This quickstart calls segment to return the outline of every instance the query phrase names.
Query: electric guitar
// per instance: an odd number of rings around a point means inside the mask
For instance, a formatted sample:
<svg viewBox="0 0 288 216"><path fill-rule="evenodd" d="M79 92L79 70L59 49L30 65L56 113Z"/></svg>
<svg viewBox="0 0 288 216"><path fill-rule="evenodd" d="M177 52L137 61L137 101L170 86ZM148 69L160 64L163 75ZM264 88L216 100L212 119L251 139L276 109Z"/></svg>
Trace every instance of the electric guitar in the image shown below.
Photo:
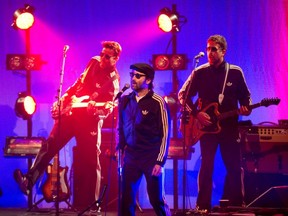
<svg viewBox="0 0 288 216"><path fill-rule="evenodd" d="M61 115L72 115L73 109L78 108L87 108L88 106L88 102L84 102L88 100L89 100L90 97L87 95L85 95L80 97L72 96L70 101L68 102L64 102L60 111L60 115L59 114L59 108L57 104L58 103L54 103L51 111L53 120L54 119L56 119ZM106 102L99 102L94 105L96 107L103 107L106 109L114 108L117 104L114 103L110 101Z"/></svg>
<svg viewBox="0 0 288 216"><path fill-rule="evenodd" d="M185 138L185 142L187 146L191 146L195 145L204 134L216 134L220 132L221 130L220 121L226 118L234 116L239 114L239 109L230 111L228 112L220 113L218 110L218 103L212 103L205 107L202 111L207 113L210 117L211 125L207 126L202 125L199 120L195 117L191 115L189 115L189 120L188 124L185 124L181 122L180 129L180 130ZM267 107L271 105L277 105L281 102L279 98L266 99L266 98L262 100L261 101L261 102L251 105L248 106L248 109L251 110L258 107L263 106Z"/></svg>
<svg viewBox="0 0 288 216"><path fill-rule="evenodd" d="M70 190L68 184L67 177L68 167L62 168L64 167L59 166L59 184L58 181L57 176L58 158L58 154L56 154L53 160L53 165L49 164L47 168L47 173L48 177L42 188L43 197L47 203L56 201L57 197L57 185L59 185L59 193L58 202L67 200L70 196Z"/></svg>

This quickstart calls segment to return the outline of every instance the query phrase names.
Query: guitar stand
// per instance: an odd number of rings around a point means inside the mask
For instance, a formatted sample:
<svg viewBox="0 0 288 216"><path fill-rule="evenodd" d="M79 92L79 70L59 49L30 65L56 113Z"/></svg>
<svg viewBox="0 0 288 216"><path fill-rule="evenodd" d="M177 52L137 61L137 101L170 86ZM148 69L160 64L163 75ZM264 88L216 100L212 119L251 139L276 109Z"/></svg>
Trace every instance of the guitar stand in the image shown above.
<svg viewBox="0 0 288 216"><path fill-rule="evenodd" d="M40 199L31 206L27 211L27 212L31 212L34 208L39 209L38 207L38 203L39 205L43 200L44 202L44 197L43 197ZM72 209L74 212L77 212L77 209L76 209L66 200L63 201L67 204L68 208Z"/></svg>
<svg viewBox="0 0 288 216"><path fill-rule="evenodd" d="M43 197L40 199L31 206L27 211L28 212L32 211L35 207L36 208L38 209L38 204L40 204L44 199L44 197Z"/></svg>
<svg viewBox="0 0 288 216"><path fill-rule="evenodd" d="M97 208L96 212L97 211L101 210L100 209L100 206L102 202L107 189L107 185L104 185L104 187L100 196L97 200L96 200L89 206L77 215L79 216L83 215L86 211L90 210L93 206L96 206Z"/></svg>

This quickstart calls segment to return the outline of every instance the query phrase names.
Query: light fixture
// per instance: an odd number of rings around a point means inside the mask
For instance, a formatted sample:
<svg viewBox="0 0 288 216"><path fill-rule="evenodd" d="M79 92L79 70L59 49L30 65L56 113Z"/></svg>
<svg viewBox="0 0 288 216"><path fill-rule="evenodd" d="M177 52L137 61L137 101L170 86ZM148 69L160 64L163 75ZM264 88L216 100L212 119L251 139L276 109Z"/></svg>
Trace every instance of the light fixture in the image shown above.
<svg viewBox="0 0 288 216"><path fill-rule="evenodd" d="M184 54L153 54L152 57L153 66L154 70L183 70L187 69L187 56Z"/></svg>
<svg viewBox="0 0 288 216"><path fill-rule="evenodd" d="M157 20L158 24L158 26L162 31L167 32L179 32L180 30L181 24L183 24L187 22L187 21L186 17L179 15L176 11L176 5L173 5L172 10L166 7L160 10L160 15L159 15Z"/></svg>
<svg viewBox="0 0 288 216"><path fill-rule="evenodd" d="M169 56L164 54L159 54L161 55L154 55L152 56L153 66L155 70L168 70L170 69Z"/></svg>
<svg viewBox="0 0 288 216"><path fill-rule="evenodd" d="M35 10L34 7L31 6L25 3L24 8L19 9L14 12L13 18L13 22L11 26L16 29L20 29L25 30L29 29L34 23L34 16L33 14Z"/></svg>
<svg viewBox="0 0 288 216"><path fill-rule="evenodd" d="M160 14L158 18L158 25L161 30L165 32L171 32L172 30L178 32L179 30L179 24L178 15L172 12L169 8L166 7L160 10Z"/></svg>
<svg viewBox="0 0 288 216"><path fill-rule="evenodd" d="M41 55L37 54L23 55L25 54L7 54L6 57L6 69L9 70L41 70L41 68L44 62L41 59Z"/></svg>
<svg viewBox="0 0 288 216"><path fill-rule="evenodd" d="M187 59L186 55L182 54L175 54L171 56L170 61L170 65L172 69L179 70L183 70L187 68L186 65L187 67Z"/></svg>
<svg viewBox="0 0 288 216"><path fill-rule="evenodd" d="M34 98L26 93L27 92L20 92L18 95L18 97L15 103L15 112L17 116L25 120L30 119L35 112L36 110L36 103Z"/></svg>

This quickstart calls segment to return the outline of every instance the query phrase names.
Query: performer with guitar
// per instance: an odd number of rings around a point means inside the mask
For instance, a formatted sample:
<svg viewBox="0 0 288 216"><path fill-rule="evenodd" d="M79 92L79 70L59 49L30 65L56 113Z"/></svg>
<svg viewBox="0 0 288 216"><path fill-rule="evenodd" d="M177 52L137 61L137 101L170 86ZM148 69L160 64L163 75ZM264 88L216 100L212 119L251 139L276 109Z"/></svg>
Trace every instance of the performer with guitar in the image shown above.
<svg viewBox="0 0 288 216"><path fill-rule="evenodd" d="M77 153L80 157L83 172L80 188L89 185L90 190L85 192L80 199L87 202L86 206L98 199L100 191L101 169L99 158L101 139L101 129L104 120L111 112L113 107L109 101L113 101L119 90L119 75L116 66L120 56L121 51L121 47L119 43L112 41L104 41L102 44L102 50L99 56L93 56L84 71L71 87L69 87L59 101L54 103L51 112L55 122L51 132L47 140L40 150L32 166L25 175L19 170L15 170L14 175L16 181L19 185L21 190L25 194L31 193L32 186L34 185L40 176L44 172L52 158L66 145L71 138L75 137L77 144Z"/></svg>
<svg viewBox="0 0 288 216"><path fill-rule="evenodd" d="M230 64L224 60L227 49L227 43L225 38L220 35L213 35L208 38L206 47L208 63L201 65L194 70L183 85L179 92L178 97L180 102L185 110L184 114L189 113L193 120L187 121L187 116L183 116L181 124L182 131L189 133L184 129L197 120L198 128L206 128L202 130L203 134L200 139L200 147L202 160L198 180L198 194L195 212L209 212L211 209L212 183L215 154L219 145L221 154L227 173L225 180L224 190L222 199L229 199L229 205L236 206L243 206L243 192L241 177L240 143L237 141L238 137L238 131L237 127L238 119L238 115L227 118L219 122L221 130L213 133L217 119L215 119L209 109L204 109L212 103L217 103L220 113L230 111L238 108L238 103L240 104L239 115L248 115L252 112L247 108L251 103L250 92L248 88L241 68L235 65ZM195 95L199 95L197 101L192 100ZM191 145L195 143L186 143L186 145ZM189 139L184 139L189 142Z"/></svg>

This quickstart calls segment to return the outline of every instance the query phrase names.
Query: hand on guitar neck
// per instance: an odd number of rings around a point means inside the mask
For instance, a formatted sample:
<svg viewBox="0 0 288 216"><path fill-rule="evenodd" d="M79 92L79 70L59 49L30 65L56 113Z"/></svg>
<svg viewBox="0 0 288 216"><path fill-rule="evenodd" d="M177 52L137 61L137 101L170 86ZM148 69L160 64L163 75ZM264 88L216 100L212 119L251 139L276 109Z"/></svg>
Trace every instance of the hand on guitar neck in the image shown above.
<svg viewBox="0 0 288 216"><path fill-rule="evenodd" d="M241 115L247 116L251 114L252 110L253 109L248 109L248 107L246 106L241 106L238 111L239 111L238 114Z"/></svg>

